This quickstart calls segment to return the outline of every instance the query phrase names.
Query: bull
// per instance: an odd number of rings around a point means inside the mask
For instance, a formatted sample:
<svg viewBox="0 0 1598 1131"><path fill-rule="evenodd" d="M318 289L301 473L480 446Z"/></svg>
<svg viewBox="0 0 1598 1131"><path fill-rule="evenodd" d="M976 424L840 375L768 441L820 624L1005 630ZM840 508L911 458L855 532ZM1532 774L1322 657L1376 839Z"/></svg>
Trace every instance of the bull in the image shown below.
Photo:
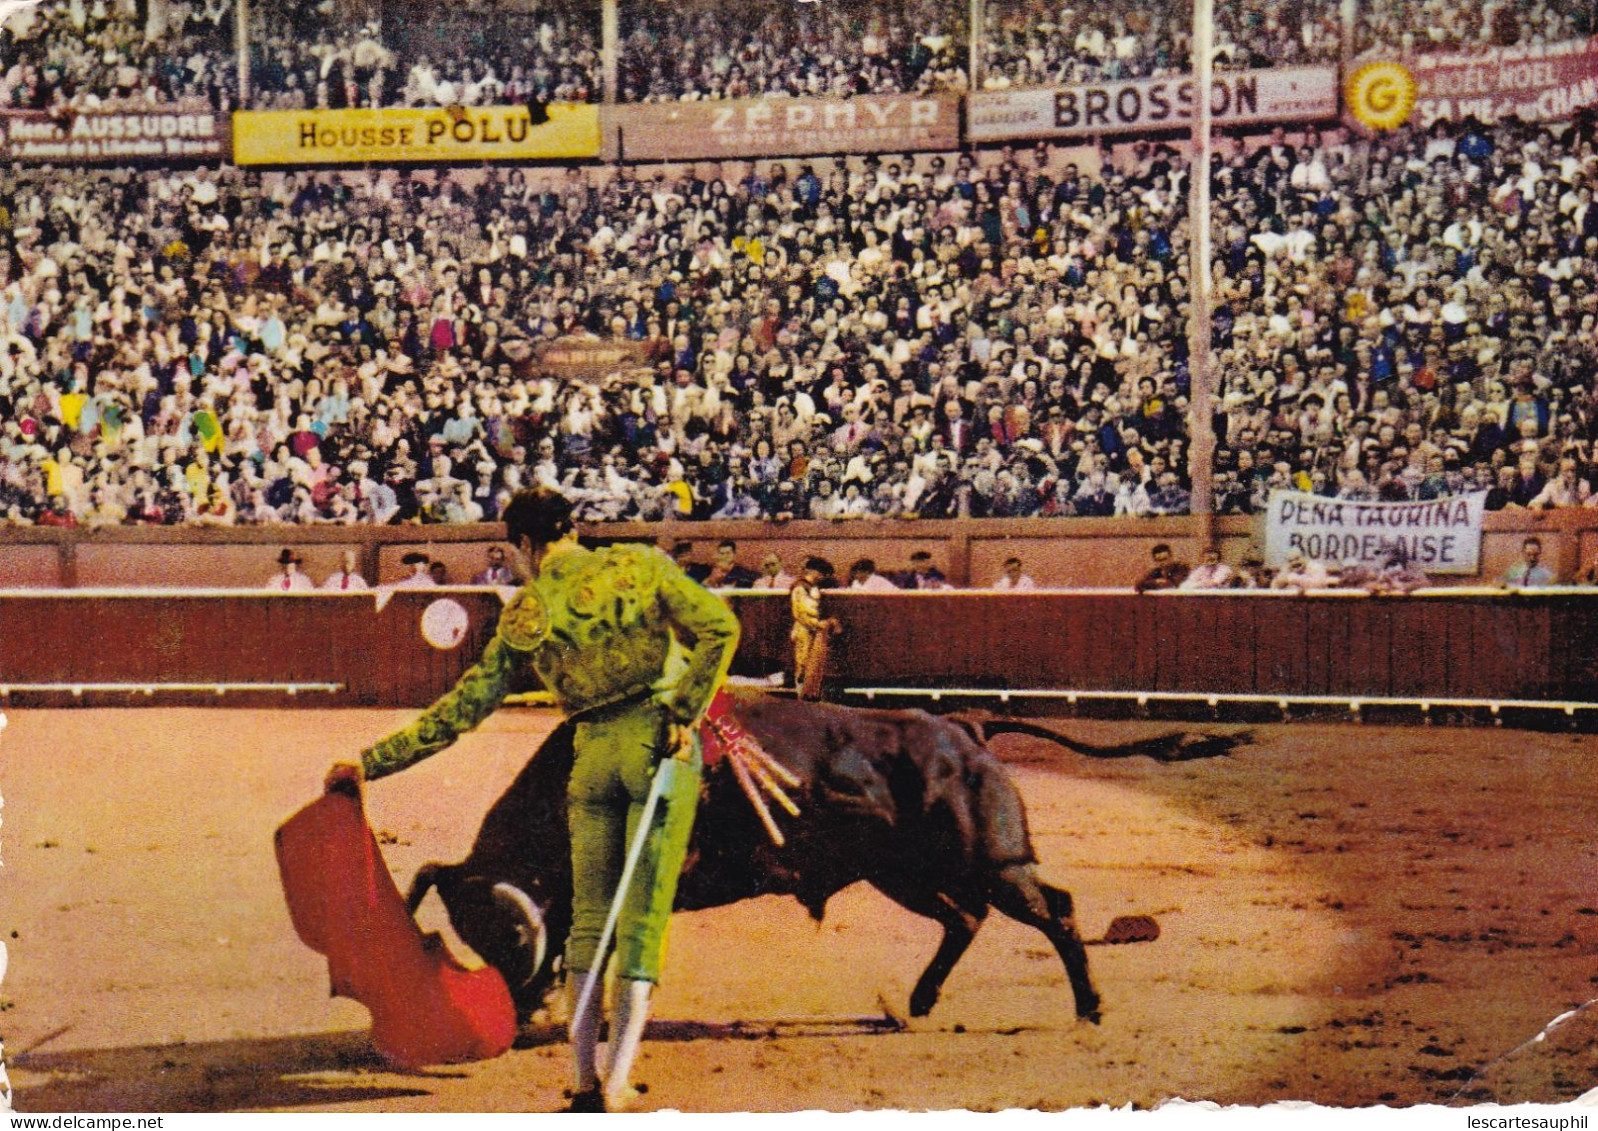
<svg viewBox="0 0 1598 1131"><path fill-rule="evenodd" d="M942 941L910 994L910 1014L924 1017L937 1002L942 986L993 908L1043 933L1064 965L1079 1017L1097 1022L1101 1011L1069 893L1040 879L1022 797L986 741L997 733L1026 733L1096 757L1148 756L1166 762L1225 753L1242 738L1175 735L1112 748L1079 743L1046 729L1015 721L942 718L917 710L873 710L775 698L739 699L735 713L743 728L800 782L794 794L803 814L785 823L786 844L774 845L725 760L706 769L703 798L675 903L676 910L700 910L765 895L793 895L819 923L833 894L863 880L901 906L942 926ZM485 817L469 856L457 864L428 863L417 872L406 901L413 914L431 889L437 889L457 936L504 975L523 1016L541 1006L556 976L556 962L570 929L572 878L566 815L567 784L574 760L574 726L559 725Z"/></svg>

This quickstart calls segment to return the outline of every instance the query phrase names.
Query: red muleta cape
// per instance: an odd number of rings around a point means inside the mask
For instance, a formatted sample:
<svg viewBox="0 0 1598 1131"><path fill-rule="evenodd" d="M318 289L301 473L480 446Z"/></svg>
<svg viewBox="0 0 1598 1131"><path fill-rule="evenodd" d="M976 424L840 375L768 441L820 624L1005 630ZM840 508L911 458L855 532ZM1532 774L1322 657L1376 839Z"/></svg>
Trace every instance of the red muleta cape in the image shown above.
<svg viewBox="0 0 1598 1131"><path fill-rule="evenodd" d="M278 830L274 841L284 892L296 933L309 947L327 956L332 993L362 1002L372 1014L372 1041L379 1053L394 1064L407 1068L496 1057L509 1049L517 1033L515 1006L501 974L489 966L469 971L452 956L437 933L424 936L404 904L366 820L357 787L338 785L291 817Z"/></svg>

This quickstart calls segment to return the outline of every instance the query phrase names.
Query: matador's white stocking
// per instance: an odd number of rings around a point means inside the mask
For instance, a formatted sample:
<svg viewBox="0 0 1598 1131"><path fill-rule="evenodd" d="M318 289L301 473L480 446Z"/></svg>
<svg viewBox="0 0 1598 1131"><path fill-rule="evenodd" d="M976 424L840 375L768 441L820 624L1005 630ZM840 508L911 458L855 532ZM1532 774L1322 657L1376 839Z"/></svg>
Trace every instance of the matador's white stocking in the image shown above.
<svg viewBox="0 0 1598 1131"><path fill-rule="evenodd" d="M646 1027L653 983L642 980L624 980L618 985L610 1035L608 1065L605 1088L607 1104L614 1109L625 1107L632 1098L629 1079Z"/></svg>

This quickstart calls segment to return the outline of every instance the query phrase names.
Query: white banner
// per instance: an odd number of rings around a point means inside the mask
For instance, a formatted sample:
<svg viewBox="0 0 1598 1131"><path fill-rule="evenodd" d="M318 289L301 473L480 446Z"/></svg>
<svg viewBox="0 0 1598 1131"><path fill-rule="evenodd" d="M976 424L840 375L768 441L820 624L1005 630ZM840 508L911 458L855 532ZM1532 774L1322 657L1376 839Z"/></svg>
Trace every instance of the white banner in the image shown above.
<svg viewBox="0 0 1598 1131"><path fill-rule="evenodd" d="M1189 75L1165 78L974 94L968 97L968 139L974 141L1147 132L1184 127L1193 115L1197 82ZM1215 74L1211 108L1217 125L1333 118L1338 111L1338 78L1334 67L1302 67Z"/></svg>
<svg viewBox="0 0 1598 1131"><path fill-rule="evenodd" d="M1424 502L1384 503L1332 499L1301 492L1273 491L1267 510L1266 557L1268 566L1279 569L1295 551L1325 563L1381 569L1395 544L1404 548L1413 567L1430 574L1477 574L1479 566L1485 492Z"/></svg>

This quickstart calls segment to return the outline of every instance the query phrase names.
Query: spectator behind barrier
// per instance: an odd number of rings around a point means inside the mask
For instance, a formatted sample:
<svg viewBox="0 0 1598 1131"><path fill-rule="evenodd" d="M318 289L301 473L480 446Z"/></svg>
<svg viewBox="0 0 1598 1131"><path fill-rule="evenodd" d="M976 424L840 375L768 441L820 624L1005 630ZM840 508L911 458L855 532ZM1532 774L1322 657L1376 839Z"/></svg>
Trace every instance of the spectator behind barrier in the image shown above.
<svg viewBox="0 0 1598 1131"><path fill-rule="evenodd" d="M723 540L718 543L713 562L705 571L704 576L695 578L709 588L747 589L752 587L758 575L737 561L737 543L732 540Z"/></svg>
<svg viewBox="0 0 1598 1131"><path fill-rule="evenodd" d="M1190 566L1174 558L1171 547L1165 543L1157 543L1151 550L1152 568L1136 583L1135 588L1138 593L1176 589L1186 581L1190 573Z"/></svg>
<svg viewBox="0 0 1598 1131"><path fill-rule="evenodd" d="M286 592L305 592L314 590L316 587L312 579L300 569L303 559L297 552L290 548L284 548L278 557L279 571L268 578L265 584L265 589Z"/></svg>
<svg viewBox="0 0 1598 1131"><path fill-rule="evenodd" d="M1293 589L1299 591L1328 588L1334 584L1333 576L1326 564L1295 550L1289 553L1285 566L1270 583L1271 589Z"/></svg>
<svg viewBox="0 0 1598 1131"><path fill-rule="evenodd" d="M320 588L324 590L338 592L351 592L368 590L369 585L358 569L358 554L356 550L347 549L342 552L340 568L329 575Z"/></svg>
<svg viewBox="0 0 1598 1131"><path fill-rule="evenodd" d="M910 569L897 577L897 584L900 588L916 590L941 590L954 588L942 571L932 564L930 551L919 550L912 553L910 557Z"/></svg>
<svg viewBox="0 0 1598 1131"><path fill-rule="evenodd" d="M998 590L1021 591L1030 591L1038 588L1036 581L1024 572L1022 560L1018 557L1011 556L1004 561L999 575L989 588Z"/></svg>
<svg viewBox="0 0 1598 1131"><path fill-rule="evenodd" d="M1177 588L1185 590L1224 589L1237 587L1239 582L1238 573L1223 561L1218 547L1210 545L1203 550L1200 564L1192 569L1178 584Z"/></svg>
<svg viewBox="0 0 1598 1131"><path fill-rule="evenodd" d="M1538 588L1557 584L1557 576L1551 568L1541 562L1542 544L1539 538L1529 537L1523 541L1521 560L1511 565L1503 575L1503 585L1508 588Z"/></svg>
<svg viewBox="0 0 1598 1131"><path fill-rule="evenodd" d="M752 583L751 588L759 590L769 590L786 593L791 589L796 579L785 570L781 557L776 552L768 552L762 560L760 576Z"/></svg>
<svg viewBox="0 0 1598 1131"><path fill-rule="evenodd" d="M848 587L852 590L859 590L863 592L895 592L900 589L889 579L878 572L874 560L867 558L861 558L851 565L849 572L850 579Z"/></svg>

